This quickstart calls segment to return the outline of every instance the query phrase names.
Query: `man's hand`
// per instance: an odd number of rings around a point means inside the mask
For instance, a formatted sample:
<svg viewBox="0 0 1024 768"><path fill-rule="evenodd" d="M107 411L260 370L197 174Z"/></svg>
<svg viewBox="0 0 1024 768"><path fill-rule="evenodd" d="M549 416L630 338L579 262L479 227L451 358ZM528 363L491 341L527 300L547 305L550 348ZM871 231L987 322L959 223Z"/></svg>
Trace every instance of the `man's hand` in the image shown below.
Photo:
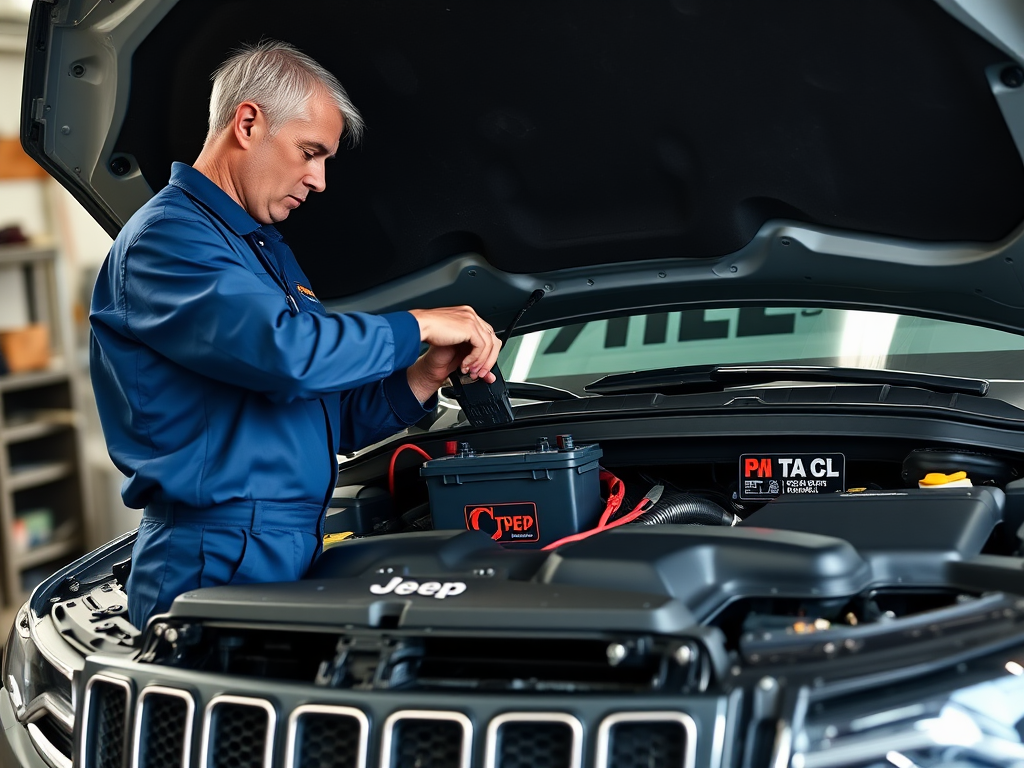
<svg viewBox="0 0 1024 768"><path fill-rule="evenodd" d="M479 317L470 306L425 310L411 310L411 314L418 320L422 340L432 347L455 347L468 344L469 350L462 358L460 366L461 372L476 378L482 377L489 382L494 381L490 370L496 362L501 343L496 337L493 328Z"/></svg>
<svg viewBox="0 0 1024 768"><path fill-rule="evenodd" d="M422 403L428 401L448 377L450 373L458 367L460 356L465 354L470 348L468 344L464 348L456 347L431 347L411 366L407 370L407 377L410 388L418 400Z"/></svg>
<svg viewBox="0 0 1024 768"><path fill-rule="evenodd" d="M481 378L491 384L495 378L491 370L496 361L502 343L496 338L492 327L480 318L471 307L463 306L428 310L411 310L411 314L418 320L421 333L421 340L429 344L430 348L408 371L410 387L421 402L427 400L451 373L457 369L475 378Z"/></svg>

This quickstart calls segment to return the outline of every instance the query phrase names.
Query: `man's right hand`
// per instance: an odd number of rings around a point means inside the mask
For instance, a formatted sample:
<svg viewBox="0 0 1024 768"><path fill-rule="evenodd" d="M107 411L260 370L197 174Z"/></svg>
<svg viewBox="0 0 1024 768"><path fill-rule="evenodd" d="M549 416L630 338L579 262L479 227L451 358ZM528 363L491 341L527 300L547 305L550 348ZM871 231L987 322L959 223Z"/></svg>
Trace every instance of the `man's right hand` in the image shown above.
<svg viewBox="0 0 1024 768"><path fill-rule="evenodd" d="M462 359L460 366L462 373L489 381L494 378L490 371L496 362L501 343L497 338L492 327L478 316L470 306L463 306L410 311L419 324L422 341L434 347L456 347L469 344L470 350Z"/></svg>

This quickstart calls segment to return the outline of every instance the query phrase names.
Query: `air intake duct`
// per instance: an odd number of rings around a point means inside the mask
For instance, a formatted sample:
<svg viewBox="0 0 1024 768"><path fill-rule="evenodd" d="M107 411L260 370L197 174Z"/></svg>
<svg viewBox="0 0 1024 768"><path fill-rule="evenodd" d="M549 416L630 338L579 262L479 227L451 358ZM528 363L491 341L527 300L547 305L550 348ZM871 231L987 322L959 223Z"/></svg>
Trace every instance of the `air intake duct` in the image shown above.
<svg viewBox="0 0 1024 768"><path fill-rule="evenodd" d="M718 526L730 526L734 524L735 516L714 502L702 497L679 492L670 492L663 495L655 508L639 516L633 524L643 525L684 524Z"/></svg>

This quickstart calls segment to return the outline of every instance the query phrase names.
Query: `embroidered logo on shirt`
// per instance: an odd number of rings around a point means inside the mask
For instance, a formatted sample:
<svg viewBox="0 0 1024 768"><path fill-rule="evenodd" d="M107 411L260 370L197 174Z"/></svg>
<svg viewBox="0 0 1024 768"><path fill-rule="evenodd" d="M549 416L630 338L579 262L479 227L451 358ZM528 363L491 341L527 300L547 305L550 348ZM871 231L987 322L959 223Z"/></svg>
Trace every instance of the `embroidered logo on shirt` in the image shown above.
<svg viewBox="0 0 1024 768"><path fill-rule="evenodd" d="M308 299L317 303L320 303L313 291L306 287L297 283L296 282L296 287L299 293L304 297Z"/></svg>

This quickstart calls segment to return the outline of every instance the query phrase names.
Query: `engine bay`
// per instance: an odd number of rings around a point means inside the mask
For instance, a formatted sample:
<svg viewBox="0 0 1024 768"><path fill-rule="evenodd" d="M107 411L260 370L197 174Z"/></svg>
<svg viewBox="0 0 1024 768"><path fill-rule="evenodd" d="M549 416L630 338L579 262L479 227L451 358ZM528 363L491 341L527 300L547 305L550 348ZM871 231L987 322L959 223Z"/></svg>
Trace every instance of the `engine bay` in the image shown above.
<svg viewBox="0 0 1024 768"><path fill-rule="evenodd" d="M479 450L468 440L434 443L443 451L439 457L410 442L391 448L387 488L381 483L347 484L350 471L343 471L326 517L325 530L329 544L348 539L422 530L481 530L509 549L551 549L624 524L655 526L668 524L719 526L752 525L856 538L856 526L819 531L821 518L850 519L847 510L887 508L888 520L902 521L916 499L939 499L954 488L974 488L973 498L995 489L998 525L982 543L985 554L1019 555L1018 531L1024 519L1018 496L1019 465L1010 458L947 445L903 448L895 441L888 441L883 452L852 440L842 442L848 450L819 450L820 442L779 440L791 450L745 450L752 441L718 439L697 444L681 440L620 440L582 443L568 432L551 437L538 434L532 446ZM795 519L780 519L779 513L757 514L763 510L778 510L803 501L810 512ZM901 532L883 524L878 531L896 549ZM694 445L710 446L708 459L694 458ZM401 456L411 448L424 460L417 466ZM935 521L915 520L907 526L929 528ZM733 456L723 461L712 453L724 450Z"/></svg>
<svg viewBox="0 0 1024 768"><path fill-rule="evenodd" d="M79 592L51 596L51 616L64 637L81 648L137 655L139 660L193 669L304 681L330 687L531 690L702 690L739 667L855 656L873 649L901 649L925 630L934 638L954 633L984 633L972 616L993 616L987 605L1018 589L1024 492L1018 465L1009 458L946 444L908 446L907 441L843 441L842 450L815 451L806 440L778 439L779 450L763 451L749 440L614 439L582 440L567 431L547 438L520 427L518 446L483 432L453 444L420 439L413 447L391 445L345 464L327 521L325 551L305 579L295 583L210 588L185 595L144 633L131 626L122 606L127 563L93 579L83 575ZM770 499L757 494L773 480L823 480L785 485Z"/></svg>

